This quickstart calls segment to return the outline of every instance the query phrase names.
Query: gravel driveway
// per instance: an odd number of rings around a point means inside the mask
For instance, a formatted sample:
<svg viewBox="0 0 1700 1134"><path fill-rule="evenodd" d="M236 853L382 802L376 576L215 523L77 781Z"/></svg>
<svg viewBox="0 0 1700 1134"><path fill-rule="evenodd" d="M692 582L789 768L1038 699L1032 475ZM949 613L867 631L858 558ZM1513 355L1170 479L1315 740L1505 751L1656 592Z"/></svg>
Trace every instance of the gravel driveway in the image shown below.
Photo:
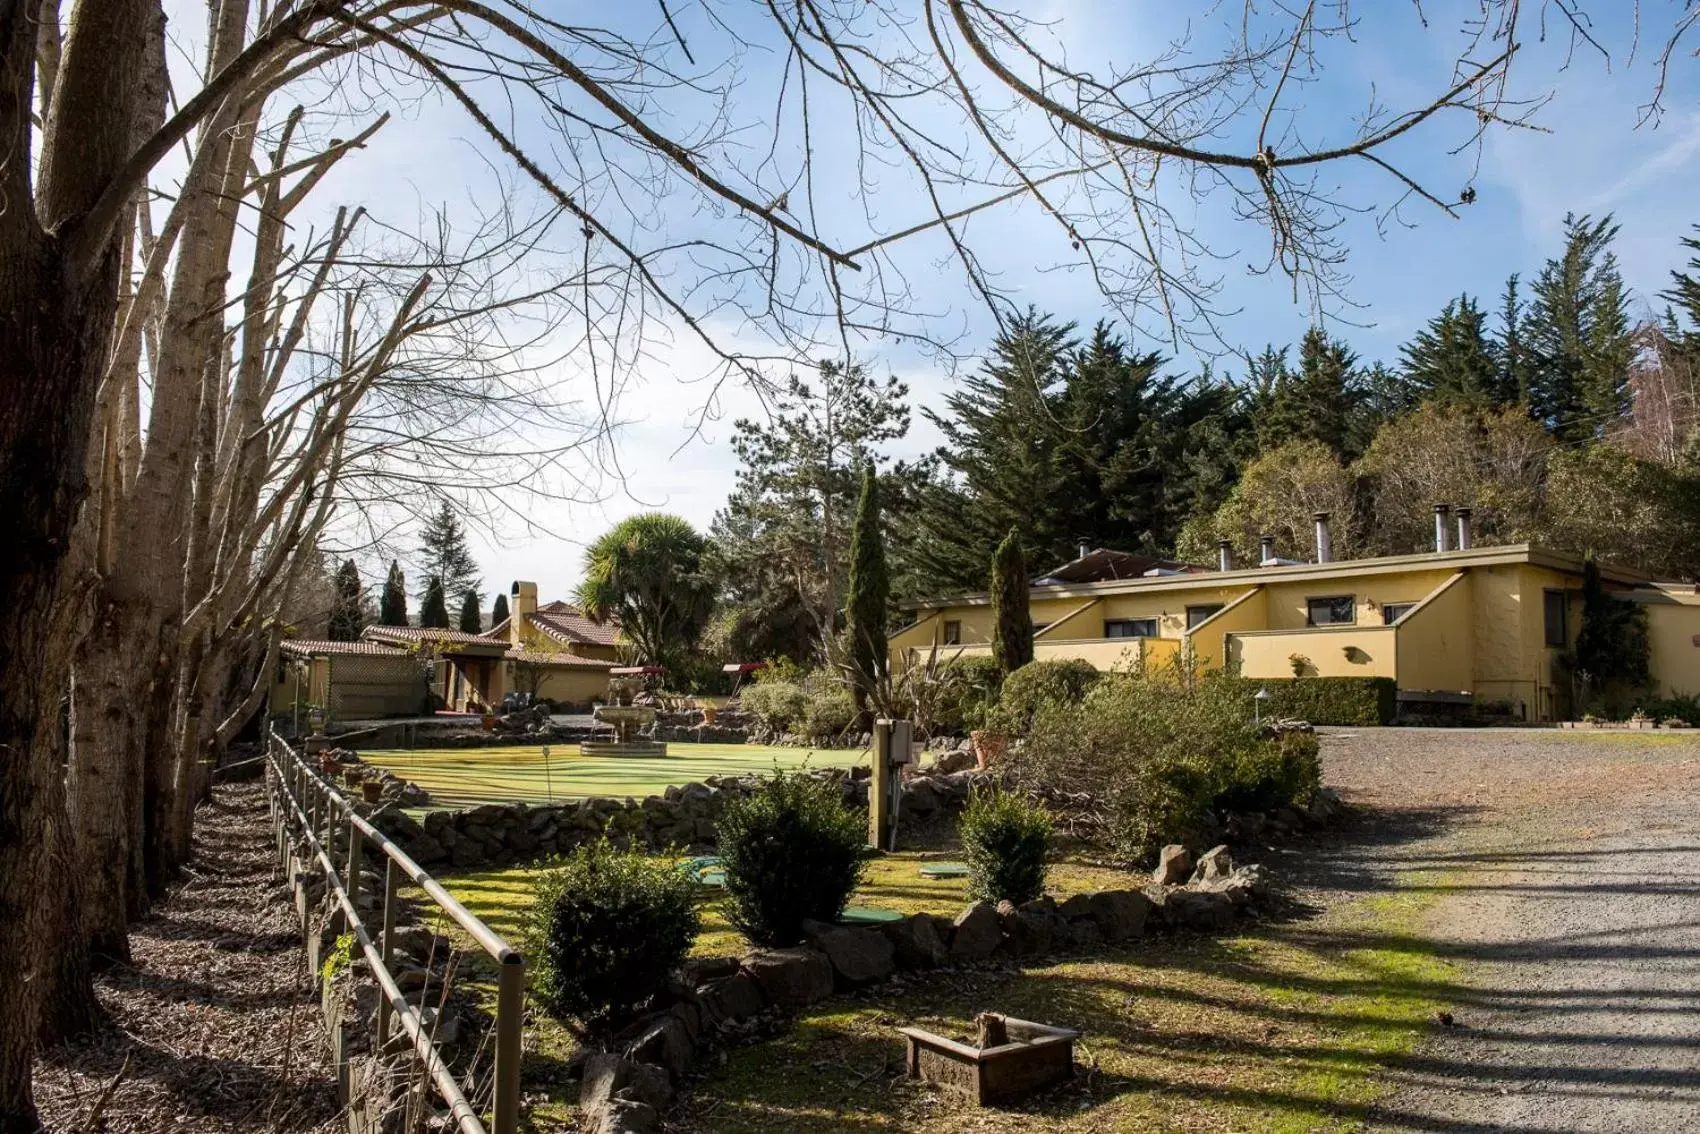
<svg viewBox="0 0 1700 1134"><path fill-rule="evenodd" d="M1700 736L1515 730L1328 730L1323 738L1328 782L1375 810L1376 836L1316 857L1309 888L1319 894L1424 887L1440 892L1422 930L1440 955L1457 966L1451 1018L1393 1077L1395 1089L1373 1112L1368 1129L1380 1131L1700 1131L1700 745Z"/></svg>

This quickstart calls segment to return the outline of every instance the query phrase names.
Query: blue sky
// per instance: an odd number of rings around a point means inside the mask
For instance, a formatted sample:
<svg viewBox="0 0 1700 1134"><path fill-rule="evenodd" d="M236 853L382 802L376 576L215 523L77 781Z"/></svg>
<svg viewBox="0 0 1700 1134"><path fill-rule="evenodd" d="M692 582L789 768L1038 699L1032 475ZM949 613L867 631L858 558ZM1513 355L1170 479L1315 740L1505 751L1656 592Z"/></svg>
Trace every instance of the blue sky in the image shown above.
<svg viewBox="0 0 1700 1134"><path fill-rule="evenodd" d="M1462 290L1492 308L1508 273L1532 275L1555 250L1565 211L1615 213L1623 228L1616 250L1629 285L1651 303L1683 257L1676 242L1700 217L1693 190L1700 167L1700 114L1693 60L1679 54L1659 123L1636 125L1654 84L1647 39L1631 63L1630 3L1600 0L1597 34L1615 53L1610 65L1583 49L1565 66L1566 48L1555 28L1544 43L1531 16L1514 74L1518 94L1552 97L1535 119L1547 132L1496 130L1479 152L1446 153L1459 138L1457 123L1415 132L1390 155L1441 193L1454 194L1469 182L1479 195L1456 221L1419 202L1400 211L1412 226L1378 223L1375 211L1397 195L1388 179L1364 163L1323 169L1324 188L1373 212L1346 218L1337 235L1349 252L1347 302L1317 308L1279 275L1247 271L1267 258L1267 235L1233 216L1227 196L1171 197L1220 260L1222 342L1202 349L1250 349L1292 342L1319 316L1366 360L1396 361L1398 344ZM731 419L760 410L748 393L727 387L707 405L708 356L681 335L640 367L620 406L619 476L597 474L593 501L519 501L536 530L512 523L476 538L488 589L518 577L535 579L549 596L564 594L576 579L583 545L621 516L652 507L676 511L704 528L732 485ZM501 159L455 106L427 94L412 103L326 186L325 203L363 203L392 225L414 224L440 205L454 212L504 189ZM1352 40L1324 58L1321 76L1289 97L1295 126L1312 142L1343 137L1371 93L1387 106L1407 106L1445 81L1458 46L1457 20L1476 0L1426 0L1427 29L1404 0L1352 5L1361 22ZM1188 5L1154 0L1056 0L1022 8L1046 18L1073 65L1102 74L1114 61L1147 56L1188 27L1199 55L1211 49L1237 4ZM1088 278L1056 267L1066 254L1053 227L1031 206L1006 206L976 217L966 231L1015 298L1087 324L1106 312ZM991 336L992 324L934 239L920 238L898 253L919 307L958 334L958 351L969 356ZM859 346L862 357L909 380L918 404L936 404L955 379L947 362L903 346L872 342ZM873 229L889 231L927 214L917 184L893 171L881 177ZM740 113L754 117L779 79L770 58L753 51L741 61ZM1677 4L1643 0L1643 37L1661 33ZM707 222L681 201L679 213L650 218L669 231L695 232ZM1160 325L1134 328L1141 342L1175 352ZM710 43L694 9L676 6L687 35ZM826 201L821 230L835 238L833 211L870 203ZM767 173L782 177L792 139L784 136ZM906 447L924 451L938 439L919 427ZM1198 344L1181 344L1177 365L1197 365ZM538 138L522 107L515 122L521 137ZM560 372L564 385L586 380L568 361ZM729 325L721 329L742 339L755 328Z"/></svg>

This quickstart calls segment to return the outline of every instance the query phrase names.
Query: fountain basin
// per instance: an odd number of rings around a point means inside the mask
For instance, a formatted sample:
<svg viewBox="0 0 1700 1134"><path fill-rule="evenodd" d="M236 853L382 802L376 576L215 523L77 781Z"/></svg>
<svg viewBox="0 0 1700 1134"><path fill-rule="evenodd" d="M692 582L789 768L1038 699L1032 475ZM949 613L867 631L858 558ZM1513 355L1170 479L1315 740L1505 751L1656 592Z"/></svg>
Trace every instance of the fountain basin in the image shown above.
<svg viewBox="0 0 1700 1134"><path fill-rule="evenodd" d="M639 730L653 722L657 711L652 706L602 705L594 708L592 714L595 719L610 726L615 734L612 740L599 739L582 742L579 747L581 755L594 756L665 756L667 751L666 742L639 736Z"/></svg>

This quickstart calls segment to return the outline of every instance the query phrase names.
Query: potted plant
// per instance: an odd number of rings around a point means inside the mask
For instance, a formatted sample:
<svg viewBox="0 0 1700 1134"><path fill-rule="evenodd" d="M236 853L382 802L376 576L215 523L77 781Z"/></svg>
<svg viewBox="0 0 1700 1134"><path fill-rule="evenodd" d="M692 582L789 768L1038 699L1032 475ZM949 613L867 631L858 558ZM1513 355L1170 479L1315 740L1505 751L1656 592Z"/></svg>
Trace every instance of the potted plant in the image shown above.
<svg viewBox="0 0 1700 1134"><path fill-rule="evenodd" d="M357 768L344 768L342 772L344 783L349 787L358 787L364 779L364 775L363 771Z"/></svg>
<svg viewBox="0 0 1700 1134"><path fill-rule="evenodd" d="M360 785L363 798L367 803L376 804L382 802L383 785L380 781L373 779L362 780Z"/></svg>
<svg viewBox="0 0 1700 1134"><path fill-rule="evenodd" d="M341 769L341 762L330 750L320 753L320 768L324 774L334 777Z"/></svg>
<svg viewBox="0 0 1700 1134"><path fill-rule="evenodd" d="M964 712L964 723L969 727L969 738L975 754L977 767L982 770L988 769L1003 758L1007 750L1009 739L1006 723L997 711L979 705Z"/></svg>

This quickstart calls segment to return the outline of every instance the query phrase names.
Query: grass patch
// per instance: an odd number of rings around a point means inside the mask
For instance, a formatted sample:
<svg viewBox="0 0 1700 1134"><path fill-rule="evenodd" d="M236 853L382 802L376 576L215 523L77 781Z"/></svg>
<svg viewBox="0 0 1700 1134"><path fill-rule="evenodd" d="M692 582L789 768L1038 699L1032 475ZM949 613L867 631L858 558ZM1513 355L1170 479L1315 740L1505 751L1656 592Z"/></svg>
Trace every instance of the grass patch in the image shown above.
<svg viewBox="0 0 1700 1134"><path fill-rule="evenodd" d="M719 1131L865 1132L870 1130L975 1131L1346 1131L1358 1128L1370 1105L1387 1089L1380 1072L1402 1060L1425 1034L1454 987L1453 967L1421 937L1420 922L1440 888L1432 875L1409 877L1410 890L1341 904L1310 922L1270 926L1230 938L1155 937L1107 954L1016 971L941 972L820 1005L768 1041L722 1053L687 1094L687 1128ZM990 1009L1084 1030L1076 1081L1019 1109L974 1111L952 1097L903 1080L900 1025L913 1024L967 1039L976 1013ZM905 852L875 860L853 904L950 914L965 902L965 879L922 879L919 864L951 854ZM575 1093L563 1076L572 1041L560 1027L542 1019L527 1041L526 1091L551 1098L533 1109L534 1130L564 1129ZM508 868L444 880L459 899L501 933L513 933L530 894L530 869ZM1064 860L1052 868L1047 891L1057 896L1138 883L1128 873ZM696 953L737 953L746 947L709 901Z"/></svg>
<svg viewBox="0 0 1700 1134"><path fill-rule="evenodd" d="M712 775L768 774L776 769L850 767L868 763L867 752L853 749L816 749L755 745L674 743L662 757L582 756L575 744L563 743L546 746L532 745L461 749L399 749L362 752L363 760L417 783L431 793L435 806L460 808L486 803L528 802L539 803L599 796L642 798L663 793L668 786L698 781Z"/></svg>

